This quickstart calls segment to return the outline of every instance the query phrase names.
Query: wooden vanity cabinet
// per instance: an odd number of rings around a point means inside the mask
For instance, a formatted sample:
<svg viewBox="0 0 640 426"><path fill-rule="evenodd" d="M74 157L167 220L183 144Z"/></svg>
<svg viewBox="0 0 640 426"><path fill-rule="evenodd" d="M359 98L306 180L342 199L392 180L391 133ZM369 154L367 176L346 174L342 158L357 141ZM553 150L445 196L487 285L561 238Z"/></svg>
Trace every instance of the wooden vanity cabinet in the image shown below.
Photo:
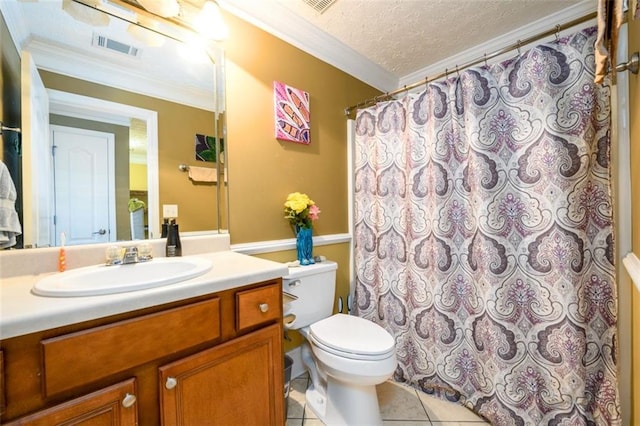
<svg viewBox="0 0 640 426"><path fill-rule="evenodd" d="M0 385L0 396L5 395L6 405L0 417L0 424L29 424L136 425L149 426L181 424L190 425L218 424L225 425L284 425L281 279L276 279L204 296L0 341Z"/></svg>

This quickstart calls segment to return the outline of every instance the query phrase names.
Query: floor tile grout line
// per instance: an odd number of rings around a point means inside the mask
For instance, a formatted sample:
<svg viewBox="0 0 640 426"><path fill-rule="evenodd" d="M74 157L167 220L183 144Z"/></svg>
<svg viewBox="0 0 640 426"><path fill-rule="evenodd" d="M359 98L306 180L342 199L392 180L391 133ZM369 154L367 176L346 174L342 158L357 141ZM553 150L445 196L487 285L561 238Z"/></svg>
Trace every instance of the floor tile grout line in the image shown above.
<svg viewBox="0 0 640 426"><path fill-rule="evenodd" d="M432 424L428 411L422 398L420 397L418 389L411 387L414 391L416 396L422 407L424 411L428 421Z"/></svg>
<svg viewBox="0 0 640 426"><path fill-rule="evenodd" d="M463 424L461 423L468 424L469 426L480 425L487 425L488 423L480 421L470 420L446 420L441 421L435 420L431 420L427 408L428 404L428 400L424 400L419 396L422 392L418 389L405 383L394 382L413 391L414 397L418 399L425 415L426 420L411 420L414 422L428 426L446 426L450 423ZM287 420L302 420L302 425L306 424L310 421L319 421L318 417L307 417L307 403L305 398L302 408L302 417L287 417ZM291 380L300 380L306 382L305 390L307 389L310 383L310 378L302 376L303 377L297 377ZM385 422L406 422L406 419L396 419L391 418L382 420Z"/></svg>

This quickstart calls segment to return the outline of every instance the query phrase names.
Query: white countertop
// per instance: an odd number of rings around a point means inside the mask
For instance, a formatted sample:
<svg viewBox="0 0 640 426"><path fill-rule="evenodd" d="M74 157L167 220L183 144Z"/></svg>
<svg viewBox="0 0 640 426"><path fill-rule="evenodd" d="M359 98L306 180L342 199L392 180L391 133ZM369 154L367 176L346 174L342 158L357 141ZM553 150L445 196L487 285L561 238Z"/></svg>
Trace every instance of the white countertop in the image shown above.
<svg viewBox="0 0 640 426"><path fill-rule="evenodd" d="M108 295L58 298L38 296L30 292L33 284L44 277L55 273L46 273L11 277L2 279L0 305L0 340L44 330L131 311L226 290L288 275L287 265L229 251L210 252L194 255L211 259L213 266L211 270L203 275L186 281L155 288Z"/></svg>

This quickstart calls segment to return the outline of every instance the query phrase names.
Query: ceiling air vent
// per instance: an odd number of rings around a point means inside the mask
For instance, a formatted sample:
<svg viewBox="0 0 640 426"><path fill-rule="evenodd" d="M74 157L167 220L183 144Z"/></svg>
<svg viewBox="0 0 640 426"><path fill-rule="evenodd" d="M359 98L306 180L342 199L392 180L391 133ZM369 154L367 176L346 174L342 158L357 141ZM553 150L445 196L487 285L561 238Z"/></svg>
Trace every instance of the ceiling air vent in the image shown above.
<svg viewBox="0 0 640 426"><path fill-rule="evenodd" d="M336 0L302 0L304 3L313 8L313 9L321 14L325 12Z"/></svg>
<svg viewBox="0 0 640 426"><path fill-rule="evenodd" d="M92 45L96 47L104 49L121 54L133 57L138 57L142 54L142 49L136 47L113 39L101 34L94 33L93 38Z"/></svg>

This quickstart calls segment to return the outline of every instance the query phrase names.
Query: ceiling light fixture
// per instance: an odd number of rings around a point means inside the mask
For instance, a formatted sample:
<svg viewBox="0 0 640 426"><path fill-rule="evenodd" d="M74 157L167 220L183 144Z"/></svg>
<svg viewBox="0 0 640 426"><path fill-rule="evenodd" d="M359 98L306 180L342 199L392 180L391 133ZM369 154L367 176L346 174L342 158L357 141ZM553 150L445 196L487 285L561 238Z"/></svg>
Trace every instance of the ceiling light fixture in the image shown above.
<svg viewBox="0 0 640 426"><path fill-rule="evenodd" d="M101 27L109 25L110 17L96 10L88 8L71 0L64 0L61 8L76 20L88 24L88 25Z"/></svg>
<svg viewBox="0 0 640 426"><path fill-rule="evenodd" d="M134 0L62 0L66 3L78 3L92 9L96 9L121 18L135 25L140 25L153 31L167 36L176 40L184 41L189 37L187 33L196 33L209 40L220 41L226 39L228 35L228 28L224 21L219 6L215 0L206 0L201 8L195 6L193 2L189 0ZM159 28L154 22L156 17L170 28ZM123 11L129 12L132 16L124 16Z"/></svg>
<svg viewBox="0 0 640 426"><path fill-rule="evenodd" d="M152 13L164 18L173 17L177 16L180 12L180 5L177 0L136 0L143 8Z"/></svg>
<svg viewBox="0 0 640 426"><path fill-rule="evenodd" d="M196 15L192 23L193 26L199 33L207 38L215 40L225 40L228 36L228 29L222 17L218 4L212 0L207 0L204 4L201 11Z"/></svg>

